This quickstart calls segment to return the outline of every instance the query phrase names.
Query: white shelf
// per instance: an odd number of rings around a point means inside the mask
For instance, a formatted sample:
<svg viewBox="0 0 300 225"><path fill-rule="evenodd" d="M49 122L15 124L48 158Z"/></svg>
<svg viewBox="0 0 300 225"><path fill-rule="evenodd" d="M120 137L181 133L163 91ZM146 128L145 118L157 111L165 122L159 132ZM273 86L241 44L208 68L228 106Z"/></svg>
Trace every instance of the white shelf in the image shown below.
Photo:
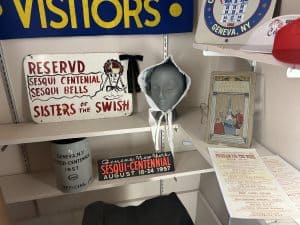
<svg viewBox="0 0 300 225"><path fill-rule="evenodd" d="M205 124L201 124L201 118L202 116L201 111L199 107L188 108L190 110L183 112L179 114L184 116L181 117L176 121L180 126L186 133L186 134L192 138L193 144L196 148L210 165L212 165L212 163L209 155L208 148L209 146L214 147L225 147L222 144L218 145L207 144L205 140L206 140L206 132L207 128ZM252 143L251 147L256 149L259 155L262 156L273 155L271 152L264 147L258 143L254 141L252 141Z"/></svg>
<svg viewBox="0 0 300 225"><path fill-rule="evenodd" d="M65 195L65 194L57 189L55 183L55 175L51 172L39 172L41 173L24 174L0 177L0 185L7 204L27 201L58 196ZM183 176L194 175L204 173L213 172L212 168L201 155L198 151L187 151L175 153L175 172L162 173L144 176L140 176L108 181L98 181L97 176L85 191L90 191L115 187L130 184L166 179Z"/></svg>
<svg viewBox="0 0 300 225"><path fill-rule="evenodd" d="M228 56L237 57L249 60L268 64L285 67L293 67L293 65L283 63L277 60L270 54L257 53L244 51L240 50L240 46L216 45L204 44L194 43L193 46L194 48L199 49L204 51L208 51L220 53L220 54Z"/></svg>
<svg viewBox="0 0 300 225"><path fill-rule="evenodd" d="M39 124L32 122L16 124L4 124L0 125L0 145L4 145L21 144L39 142L63 139L85 137L91 137L112 135L133 133L146 132L150 131L148 120L148 112L142 112L140 113L134 113L133 115L124 117L118 117L99 119L90 120L72 121L51 123ZM193 120L193 118L189 118L190 114L189 115L190 108L180 115L188 120ZM192 112L195 109L191 108Z"/></svg>
<svg viewBox="0 0 300 225"><path fill-rule="evenodd" d="M188 111L182 112L179 114L184 116L179 117L178 121L176 121L192 140L193 144L198 150L208 163L209 162L211 166L212 165L210 157L208 151L207 147L210 146L205 142L206 132L206 125L202 124L201 125L201 120L202 116L201 111L199 107L192 107L194 108L190 108Z"/></svg>
<svg viewBox="0 0 300 225"><path fill-rule="evenodd" d="M142 132L150 131L148 123L148 113L144 112L142 113L134 113L133 115L125 117L118 117L92 120L72 121L55 123L41 124L30 123L8 124L0 125L0 145L7 145L38 142L62 139L84 137L90 137L111 135Z"/></svg>
<svg viewBox="0 0 300 225"><path fill-rule="evenodd" d="M63 211L57 214L41 215L37 217L23 220L15 221L15 225L43 225L47 224L56 225L82 225L83 209L78 209L70 211ZM198 194L198 205L195 225L222 225L222 224L217 217L212 209L200 192ZM144 199L132 199L139 202L139 204L132 204L131 205L132 201L127 204L122 204L121 207L131 206L135 206L140 204L147 199L153 198L157 196L148 196ZM186 194L184 193L177 192L177 195L180 199L182 193L184 195ZM117 205L119 203L114 203ZM282 225L284 224L279 224Z"/></svg>
<svg viewBox="0 0 300 225"><path fill-rule="evenodd" d="M7 126L7 130L18 132L7 140L3 137L8 136L1 128L1 141L5 141L5 143L25 143L39 141L44 141L65 138L100 136L107 135L150 131L148 124L147 113L138 113L129 117L125 117L105 119L44 124L37 124L3 125L0 127ZM205 173L214 171L211 165L211 161L208 152L207 147L213 145L208 145L205 141L206 126L201 123L201 112L199 107L193 107L179 113L178 119L175 121L192 140L195 147L198 151L188 151L176 153L176 172L158 174L107 181L99 181L96 178L86 191L96 190L115 187L130 184L191 175ZM13 203L33 200L58 196L66 194L58 190L55 185L55 175L51 172L40 172L42 173L24 174L0 177L0 185L2 189L7 203ZM270 155L271 153L260 145L253 145L258 151L260 155Z"/></svg>
<svg viewBox="0 0 300 225"><path fill-rule="evenodd" d="M208 150L208 146L219 146L215 145L208 144L204 141L206 138L206 125L201 124L201 116L202 118L201 112L199 108L192 108L188 110L190 111L185 112L184 116L177 121L180 125L182 129L186 132L186 134L190 136L193 141L193 144L198 150L206 161L211 165L212 165ZM251 148L255 148L260 156L268 156L275 155L263 146L255 141L252 141ZM291 220L278 220L277 224L284 225L296 225L296 223ZM236 219L233 224L249 224L244 220L240 220ZM262 220L257 222L257 224L267 225L268 224ZM219 147L224 147L224 145L220 145ZM251 224L255 224L250 222Z"/></svg>
<svg viewBox="0 0 300 225"><path fill-rule="evenodd" d="M39 142L63 139L85 137L91 137L112 135L133 133L146 132L150 131L148 120L148 112L142 112L140 113L134 113L133 115L125 117L117 117L100 119L90 120L73 121L42 124L37 124L32 122L16 124L6 124L0 125L0 145L4 145L21 144ZM185 110L181 113L178 121L175 121L176 124L180 123L182 117L185 121L194 121L194 119L198 120L198 116L193 114L195 110L199 112L199 108L193 107Z"/></svg>

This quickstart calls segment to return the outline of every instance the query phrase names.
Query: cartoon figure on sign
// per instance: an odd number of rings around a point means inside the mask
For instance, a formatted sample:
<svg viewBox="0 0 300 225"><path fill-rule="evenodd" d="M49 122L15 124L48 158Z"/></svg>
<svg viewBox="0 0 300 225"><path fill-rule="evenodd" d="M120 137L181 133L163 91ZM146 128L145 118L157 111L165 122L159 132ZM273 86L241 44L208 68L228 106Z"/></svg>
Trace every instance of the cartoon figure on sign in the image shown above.
<svg viewBox="0 0 300 225"><path fill-rule="evenodd" d="M104 73L105 74L101 75L106 77L102 77L103 82L101 86L100 85L100 90L103 91L107 92L107 95L103 96L106 100L110 100L117 99L121 97L123 93L126 93L126 87L122 79L122 76L124 69L122 65L119 61L113 59L107 60L103 67L104 69Z"/></svg>

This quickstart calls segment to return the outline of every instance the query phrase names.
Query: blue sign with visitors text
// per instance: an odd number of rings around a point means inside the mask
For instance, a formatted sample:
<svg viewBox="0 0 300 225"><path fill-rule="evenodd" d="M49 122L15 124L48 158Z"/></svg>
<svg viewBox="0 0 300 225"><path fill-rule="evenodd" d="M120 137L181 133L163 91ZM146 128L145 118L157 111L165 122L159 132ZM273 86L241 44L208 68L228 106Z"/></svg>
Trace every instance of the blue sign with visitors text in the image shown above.
<svg viewBox="0 0 300 225"><path fill-rule="evenodd" d="M0 39L41 37L62 36L95 35L146 34L159 34L168 33L191 32L193 27L193 0L10 0L6 1L0 1Z"/></svg>

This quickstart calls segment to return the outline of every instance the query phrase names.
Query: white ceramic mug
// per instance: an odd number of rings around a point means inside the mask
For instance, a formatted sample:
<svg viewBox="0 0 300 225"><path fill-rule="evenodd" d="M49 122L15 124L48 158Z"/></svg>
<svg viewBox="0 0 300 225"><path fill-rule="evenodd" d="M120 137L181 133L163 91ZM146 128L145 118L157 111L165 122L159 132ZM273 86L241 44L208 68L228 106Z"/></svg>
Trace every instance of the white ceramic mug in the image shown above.
<svg viewBox="0 0 300 225"><path fill-rule="evenodd" d="M57 186L61 191L70 193L74 192L78 192L84 190L92 180L93 175L92 172L92 159L88 143L86 138L79 138L75 139L69 139L53 141L51 144L52 155L53 157L56 176L56 182Z"/></svg>

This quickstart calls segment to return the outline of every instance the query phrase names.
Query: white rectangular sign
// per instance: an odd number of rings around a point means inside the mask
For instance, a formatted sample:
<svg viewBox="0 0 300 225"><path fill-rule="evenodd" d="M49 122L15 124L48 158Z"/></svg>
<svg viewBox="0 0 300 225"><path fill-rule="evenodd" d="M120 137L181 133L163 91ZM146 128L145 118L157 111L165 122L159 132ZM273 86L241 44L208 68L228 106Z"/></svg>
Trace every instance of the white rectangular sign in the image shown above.
<svg viewBox="0 0 300 225"><path fill-rule="evenodd" d="M255 149L218 148L209 148L210 155L215 169L219 184L221 188L227 208L231 217L235 218L252 219L280 219L289 218L298 214L296 209L290 201L285 193L278 184L261 159Z"/></svg>
<svg viewBox="0 0 300 225"><path fill-rule="evenodd" d="M276 2L276 0L203 0L196 32L195 41L196 43L219 44L244 44L248 39L251 33L265 22L272 18Z"/></svg>
<svg viewBox="0 0 300 225"><path fill-rule="evenodd" d="M86 53L84 54L59 54L37 55L30 55L26 57L23 64L31 114L33 121L41 123L102 118L110 117L125 116L130 115L133 109L132 94L128 93L127 76L127 61L119 61L119 53Z"/></svg>

